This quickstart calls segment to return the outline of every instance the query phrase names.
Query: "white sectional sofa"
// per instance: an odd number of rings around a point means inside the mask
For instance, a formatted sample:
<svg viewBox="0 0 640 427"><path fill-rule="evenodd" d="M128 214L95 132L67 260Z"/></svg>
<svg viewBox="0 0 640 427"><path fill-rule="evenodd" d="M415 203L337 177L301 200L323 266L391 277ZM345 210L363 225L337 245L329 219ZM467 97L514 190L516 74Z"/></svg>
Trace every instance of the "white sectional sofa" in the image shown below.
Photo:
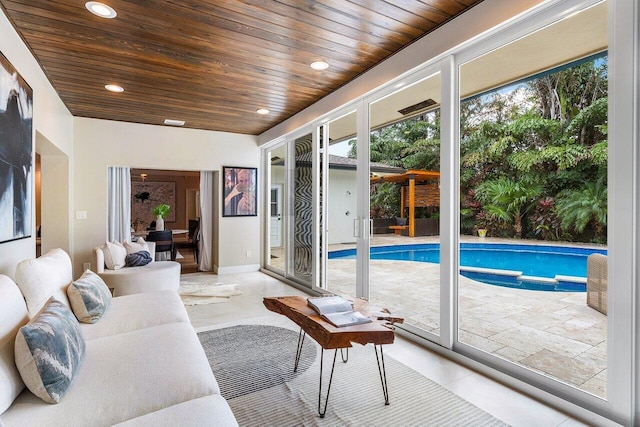
<svg viewBox="0 0 640 427"><path fill-rule="evenodd" d="M71 283L71 261L64 251L56 249L39 258L21 262L16 269L16 283L6 276L0 274L0 425L11 426L211 426L238 426L235 418L220 391L205 354L179 297L175 291L148 292L112 298L109 306L96 324L79 323L86 346L83 361L68 391L57 404L45 403L26 388L16 367L14 356L14 343L20 327L36 315L52 296L69 306L65 288Z"/></svg>
<svg viewBox="0 0 640 427"><path fill-rule="evenodd" d="M93 249L94 259L94 264L96 267L96 271L109 287L113 289L114 296L119 296L151 291L156 290L172 290L177 291L179 287L180 277L180 263L173 261L155 261L155 242L145 242L149 250L152 261L148 264L143 266L129 267L124 267L116 269L109 269L105 264L104 246L98 246Z"/></svg>

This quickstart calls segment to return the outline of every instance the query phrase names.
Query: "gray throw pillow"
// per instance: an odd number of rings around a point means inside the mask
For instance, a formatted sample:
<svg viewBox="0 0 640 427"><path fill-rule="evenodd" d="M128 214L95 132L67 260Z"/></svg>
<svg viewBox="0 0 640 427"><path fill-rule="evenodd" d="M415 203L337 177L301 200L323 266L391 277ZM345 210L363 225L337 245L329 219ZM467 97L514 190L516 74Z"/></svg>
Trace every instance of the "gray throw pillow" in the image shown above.
<svg viewBox="0 0 640 427"><path fill-rule="evenodd" d="M111 293L108 287L101 277L90 270L86 270L80 278L69 285L67 289L67 293L73 312L79 321L85 323L96 323L102 316L109 306L111 301Z"/></svg>
<svg viewBox="0 0 640 427"><path fill-rule="evenodd" d="M66 305L52 297L38 314L25 325L20 328L16 337L14 350L16 366L25 384L30 391L47 403L58 403L62 397L66 394L78 373L84 359L85 349L85 342L77 320Z"/></svg>
<svg viewBox="0 0 640 427"><path fill-rule="evenodd" d="M152 261L150 253L143 250L138 252L127 255L126 260L126 266L128 267L143 266L148 264Z"/></svg>

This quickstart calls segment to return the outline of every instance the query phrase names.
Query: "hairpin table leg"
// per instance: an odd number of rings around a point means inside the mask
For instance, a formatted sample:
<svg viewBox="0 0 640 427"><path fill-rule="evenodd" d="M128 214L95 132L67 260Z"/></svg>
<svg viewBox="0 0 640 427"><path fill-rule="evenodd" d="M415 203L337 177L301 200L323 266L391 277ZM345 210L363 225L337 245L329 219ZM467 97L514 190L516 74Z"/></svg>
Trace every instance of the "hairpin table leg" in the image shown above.
<svg viewBox="0 0 640 427"><path fill-rule="evenodd" d="M376 354L376 358L380 376L384 397L385 401L385 405L389 405L389 399L388 388L384 358L383 354L382 345L379 345L380 349L380 354L378 357L378 345L374 345L374 349Z"/></svg>
<svg viewBox="0 0 640 427"><path fill-rule="evenodd" d="M329 398L330 388L331 390L332 379L335 367L336 358L338 349L337 348L334 352L332 367L324 405L324 408L322 408L322 390L323 368L323 357L324 349L321 349L320 372L319 390L318 397L318 411L320 418L324 418L326 411Z"/></svg>
<svg viewBox="0 0 640 427"><path fill-rule="evenodd" d="M294 368L294 372L297 372L299 361L300 359L306 333L301 328L299 333L299 337L298 341L296 354Z"/></svg>

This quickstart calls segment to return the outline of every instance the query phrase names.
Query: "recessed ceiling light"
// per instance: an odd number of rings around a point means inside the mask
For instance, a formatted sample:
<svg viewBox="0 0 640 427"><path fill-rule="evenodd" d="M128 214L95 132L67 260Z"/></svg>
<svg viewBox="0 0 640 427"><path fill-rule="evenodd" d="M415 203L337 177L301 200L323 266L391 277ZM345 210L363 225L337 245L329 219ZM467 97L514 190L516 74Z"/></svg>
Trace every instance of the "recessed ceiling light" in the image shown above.
<svg viewBox="0 0 640 427"><path fill-rule="evenodd" d="M270 113L270 111L268 109L264 108L259 108L261 109L257 109L256 112L258 114L265 115Z"/></svg>
<svg viewBox="0 0 640 427"><path fill-rule="evenodd" d="M317 61L310 64L311 68L312 68L315 70L324 70L328 68L329 66L330 65L326 62L322 61Z"/></svg>
<svg viewBox="0 0 640 427"><path fill-rule="evenodd" d="M94 1L88 1L85 5L88 10L95 15L105 18L114 18L118 15L115 10L109 6L103 3Z"/></svg>
<svg viewBox="0 0 640 427"><path fill-rule="evenodd" d="M170 119L165 119L164 122L165 125L176 126L184 126L185 122L186 121Z"/></svg>
<svg viewBox="0 0 640 427"><path fill-rule="evenodd" d="M112 92L117 92L119 93L124 92L124 88L118 85L112 84L108 84L104 86L106 87L104 88Z"/></svg>

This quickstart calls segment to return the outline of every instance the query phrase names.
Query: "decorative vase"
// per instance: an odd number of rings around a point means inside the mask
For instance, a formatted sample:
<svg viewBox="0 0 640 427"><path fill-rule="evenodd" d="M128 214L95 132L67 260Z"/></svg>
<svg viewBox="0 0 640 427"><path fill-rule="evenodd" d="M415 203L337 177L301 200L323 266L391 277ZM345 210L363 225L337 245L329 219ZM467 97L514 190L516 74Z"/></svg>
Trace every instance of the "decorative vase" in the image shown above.
<svg viewBox="0 0 640 427"><path fill-rule="evenodd" d="M479 238L485 238L487 233L487 230L485 229L479 229L477 230Z"/></svg>
<svg viewBox="0 0 640 427"><path fill-rule="evenodd" d="M161 215L157 215L156 220L156 226L155 230L157 231L161 231L164 230L164 220Z"/></svg>

